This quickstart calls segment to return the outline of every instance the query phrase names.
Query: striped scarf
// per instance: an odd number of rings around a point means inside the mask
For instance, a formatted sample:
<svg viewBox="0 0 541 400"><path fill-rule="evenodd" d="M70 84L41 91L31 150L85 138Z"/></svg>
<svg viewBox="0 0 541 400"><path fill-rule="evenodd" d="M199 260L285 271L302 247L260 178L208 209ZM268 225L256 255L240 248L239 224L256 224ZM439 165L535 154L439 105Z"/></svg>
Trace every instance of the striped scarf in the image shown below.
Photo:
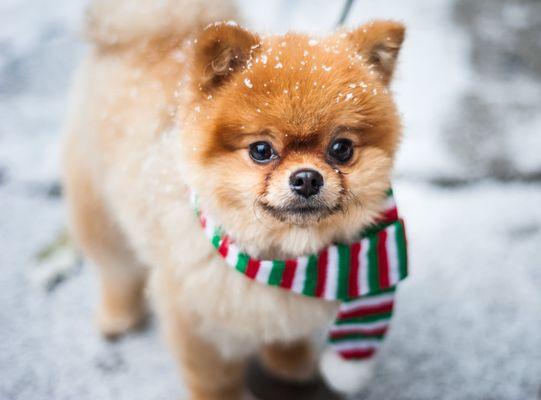
<svg viewBox="0 0 541 400"><path fill-rule="evenodd" d="M203 229L213 245L229 266L249 278L271 286L276 286L306 296L319 298L330 301L340 301L339 312L329 331L328 342L344 359L362 359L372 357L384 338L392 315L395 289L398 283L407 276L407 247L403 220L399 217L391 189L387 194L385 208L378 222L374 225L360 233L358 240L350 244L335 243L315 254L284 260L261 260L252 258L238 247L226 233L198 208L196 195L192 195L192 200Z"/></svg>

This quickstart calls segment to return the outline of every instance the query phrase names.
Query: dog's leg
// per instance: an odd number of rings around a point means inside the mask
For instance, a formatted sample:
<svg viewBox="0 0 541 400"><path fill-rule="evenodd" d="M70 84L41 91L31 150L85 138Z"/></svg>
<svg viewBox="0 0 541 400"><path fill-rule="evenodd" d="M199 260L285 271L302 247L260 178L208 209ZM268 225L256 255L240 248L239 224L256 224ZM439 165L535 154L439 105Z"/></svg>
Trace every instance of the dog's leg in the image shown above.
<svg viewBox="0 0 541 400"><path fill-rule="evenodd" d="M164 267L153 270L152 287L153 300L160 318L160 323L171 349L175 355L188 390L190 400L240 400L245 393L246 354L225 358L214 345L200 336L196 330L200 319L189 312L189 306L185 308L178 301L179 288L175 283L179 281L174 272ZM216 336L223 336L223 332L215 331ZM192 301L204 301L203 297Z"/></svg>
<svg viewBox="0 0 541 400"><path fill-rule="evenodd" d="M169 342L181 364L181 369L192 400L241 400L244 390L244 381L246 364L244 359L236 360L225 360L212 344L205 341L194 332L190 328L178 315L176 320L170 314L168 321L169 328L167 334Z"/></svg>
<svg viewBox="0 0 541 400"><path fill-rule="evenodd" d="M65 158L65 174L64 181L66 192L66 199L69 209L72 235L85 254L97 267L101 289L100 303L97 314L98 324L102 334L108 337L120 335L139 324L144 315L144 303L143 294L145 281L146 269L138 262L130 248L124 235L120 230L85 170L77 154L69 148Z"/></svg>
<svg viewBox="0 0 541 400"><path fill-rule="evenodd" d="M317 368L317 359L311 344L309 340L301 340L286 344L280 344L280 343L268 345L263 348L260 355L264 367L277 377L288 380L301 382L312 379L315 375Z"/></svg>

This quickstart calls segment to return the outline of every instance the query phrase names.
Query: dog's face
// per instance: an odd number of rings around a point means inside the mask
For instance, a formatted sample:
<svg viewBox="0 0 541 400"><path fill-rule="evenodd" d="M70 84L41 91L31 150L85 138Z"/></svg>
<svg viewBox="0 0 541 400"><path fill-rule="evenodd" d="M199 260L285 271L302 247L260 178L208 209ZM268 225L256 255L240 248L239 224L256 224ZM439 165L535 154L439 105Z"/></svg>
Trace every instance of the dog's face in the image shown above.
<svg viewBox="0 0 541 400"><path fill-rule="evenodd" d="M196 190L213 197L214 207L221 213L234 213L236 217L259 221L267 228L355 225L359 215L372 218L377 214L379 205L389 184L392 163L400 135L400 121L388 87L404 33L403 25L391 22L373 22L349 33L340 33L318 40L302 35L291 34L263 39L233 24L218 24L207 28L194 43L191 67L192 102L187 108L191 114L185 127L189 157L197 168Z"/></svg>

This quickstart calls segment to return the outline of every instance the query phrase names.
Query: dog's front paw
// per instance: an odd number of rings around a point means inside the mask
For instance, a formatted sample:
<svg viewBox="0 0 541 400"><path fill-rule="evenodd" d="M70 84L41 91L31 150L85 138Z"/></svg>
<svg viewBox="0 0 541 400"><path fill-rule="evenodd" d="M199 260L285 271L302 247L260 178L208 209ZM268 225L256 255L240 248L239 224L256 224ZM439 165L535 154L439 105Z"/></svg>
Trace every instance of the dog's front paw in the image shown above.
<svg viewBox="0 0 541 400"><path fill-rule="evenodd" d="M128 332L141 326L144 320L144 313L141 309L126 310L122 310L122 312L114 312L102 306L98 310L96 318L97 320L97 324L101 334L108 339L115 339Z"/></svg>
<svg viewBox="0 0 541 400"><path fill-rule="evenodd" d="M343 359L332 349L328 348L324 352L320 360L320 370L324 379L330 388L338 392L349 394L354 394L360 391L369 382L373 375L374 367L374 359L356 361Z"/></svg>

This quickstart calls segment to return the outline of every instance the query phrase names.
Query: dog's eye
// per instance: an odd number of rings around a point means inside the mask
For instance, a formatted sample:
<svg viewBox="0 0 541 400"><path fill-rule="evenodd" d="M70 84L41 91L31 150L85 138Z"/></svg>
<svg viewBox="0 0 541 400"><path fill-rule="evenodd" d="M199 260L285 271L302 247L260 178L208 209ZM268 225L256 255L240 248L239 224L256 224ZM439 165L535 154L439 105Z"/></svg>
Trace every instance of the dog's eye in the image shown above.
<svg viewBox="0 0 541 400"><path fill-rule="evenodd" d="M277 157L276 153L270 143L262 141L260 141L250 144L249 148L249 152L250 156L255 162L260 163L266 163Z"/></svg>
<svg viewBox="0 0 541 400"><path fill-rule="evenodd" d="M344 163L348 161L352 158L353 154L353 144L351 140L347 139L338 139L331 143L328 149L328 156L332 159L340 163Z"/></svg>

